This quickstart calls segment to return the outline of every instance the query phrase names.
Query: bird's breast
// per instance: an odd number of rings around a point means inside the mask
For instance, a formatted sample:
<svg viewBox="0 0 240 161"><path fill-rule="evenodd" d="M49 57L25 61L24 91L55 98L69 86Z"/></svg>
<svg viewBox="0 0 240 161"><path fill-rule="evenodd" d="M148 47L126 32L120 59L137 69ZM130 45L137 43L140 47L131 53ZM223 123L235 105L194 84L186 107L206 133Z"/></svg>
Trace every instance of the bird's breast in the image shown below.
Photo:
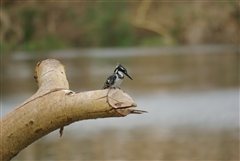
<svg viewBox="0 0 240 161"><path fill-rule="evenodd" d="M123 79L120 79L117 77L114 83L113 87L120 87L121 83L122 83Z"/></svg>

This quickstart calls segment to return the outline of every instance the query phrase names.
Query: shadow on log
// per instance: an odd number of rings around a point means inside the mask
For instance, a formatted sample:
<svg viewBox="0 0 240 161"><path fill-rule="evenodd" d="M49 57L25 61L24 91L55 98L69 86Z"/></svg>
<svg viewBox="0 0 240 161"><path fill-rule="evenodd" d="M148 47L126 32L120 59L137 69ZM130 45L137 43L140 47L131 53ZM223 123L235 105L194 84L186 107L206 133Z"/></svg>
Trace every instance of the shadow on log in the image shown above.
<svg viewBox="0 0 240 161"><path fill-rule="evenodd" d="M140 114L146 111L136 110L133 108L137 106L130 96L121 90L117 89L112 89L89 91L76 93L70 90L68 82L66 78L65 67L58 61L54 59L47 59L37 64L34 77L39 87L38 91L31 97L14 110L2 118L0 123L1 127L1 131L0 132L1 136L0 155L3 161L7 161L11 159L19 153L23 149L38 139L51 132L59 128L60 128L60 135L62 135L63 127L77 121L81 120L111 117L122 117L131 114Z"/></svg>

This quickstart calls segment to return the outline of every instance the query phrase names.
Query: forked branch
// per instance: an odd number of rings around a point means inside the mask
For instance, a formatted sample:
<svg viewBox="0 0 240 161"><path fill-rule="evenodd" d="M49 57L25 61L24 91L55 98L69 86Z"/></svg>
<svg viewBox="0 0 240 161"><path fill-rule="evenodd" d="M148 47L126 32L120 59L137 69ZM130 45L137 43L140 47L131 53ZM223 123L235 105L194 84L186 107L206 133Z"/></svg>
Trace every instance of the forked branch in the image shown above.
<svg viewBox="0 0 240 161"><path fill-rule="evenodd" d="M133 113L140 114L146 111L136 110L133 108L137 106L130 96L121 90L117 89L89 91L76 93L70 90L69 87L65 72L65 67L58 61L54 59L47 59L37 64L34 77L38 84L39 88L37 92L31 97L14 110L2 118L0 122L1 126L0 131L1 136L0 155L3 161L8 161L16 155L23 149L38 139L51 132L61 127L61 133L64 126L68 125L76 121L90 119L110 117L122 117Z"/></svg>

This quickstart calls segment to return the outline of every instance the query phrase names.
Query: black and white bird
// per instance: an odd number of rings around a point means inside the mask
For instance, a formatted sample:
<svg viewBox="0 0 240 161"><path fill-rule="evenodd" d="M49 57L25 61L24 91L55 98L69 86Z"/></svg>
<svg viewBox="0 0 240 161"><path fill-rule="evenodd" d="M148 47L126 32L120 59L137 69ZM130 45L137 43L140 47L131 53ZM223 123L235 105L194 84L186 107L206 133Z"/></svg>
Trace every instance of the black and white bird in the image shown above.
<svg viewBox="0 0 240 161"><path fill-rule="evenodd" d="M124 74L130 78L132 81L132 79L128 74L126 69L120 64L118 64L115 69L113 74L108 77L102 89L113 88L120 88L120 86L124 78Z"/></svg>

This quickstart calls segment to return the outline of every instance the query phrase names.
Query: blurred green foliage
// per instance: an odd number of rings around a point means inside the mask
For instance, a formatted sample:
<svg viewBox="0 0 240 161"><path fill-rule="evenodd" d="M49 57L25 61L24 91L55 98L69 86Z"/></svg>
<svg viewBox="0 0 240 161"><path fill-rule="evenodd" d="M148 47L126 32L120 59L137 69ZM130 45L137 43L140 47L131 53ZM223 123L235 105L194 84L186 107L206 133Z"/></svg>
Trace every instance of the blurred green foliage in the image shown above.
<svg viewBox="0 0 240 161"><path fill-rule="evenodd" d="M137 11L146 4L141 1L135 3L110 1L108 2L63 2L59 3L51 2L41 2L35 1L31 3L25 2L20 3L16 2L6 2L2 4L3 8L1 18L1 31L2 41L0 45L1 51L25 50L50 50L66 48L87 47L117 47L140 46L152 46L188 44L221 43L239 43L239 39L237 33L239 30L239 6L237 2L214 2L204 3L200 2L176 3L164 3L152 1L150 6L144 14ZM140 25L137 21L142 18Z"/></svg>
<svg viewBox="0 0 240 161"><path fill-rule="evenodd" d="M60 39L55 36L47 35L49 36L47 36L43 39L31 41L27 41L24 45L23 49L27 51L42 50L48 50L61 49L70 47L70 46L69 42L65 42L65 41Z"/></svg>
<svg viewBox="0 0 240 161"><path fill-rule="evenodd" d="M23 22L23 29L24 37L25 41L30 41L32 38L34 34L36 28L34 22L35 16L36 18L37 11L33 8L27 8L24 10L22 10L21 14L21 18Z"/></svg>
<svg viewBox="0 0 240 161"><path fill-rule="evenodd" d="M4 42L0 44L0 50L3 51L8 51L19 50L30 51L49 50L62 49L71 47L70 43L54 36L49 35L41 39L28 41L24 42L19 42L18 44L12 43L14 44L9 44Z"/></svg>
<svg viewBox="0 0 240 161"><path fill-rule="evenodd" d="M83 39L80 39L79 44L80 45L87 46L91 44L95 46L121 46L119 47L133 45L136 38L133 32L133 28L130 23L129 15L128 10L126 3L99 3L99 5L89 5L86 12L86 16L84 18L82 22L82 24L87 24L86 28L85 26L86 32L82 35Z"/></svg>

